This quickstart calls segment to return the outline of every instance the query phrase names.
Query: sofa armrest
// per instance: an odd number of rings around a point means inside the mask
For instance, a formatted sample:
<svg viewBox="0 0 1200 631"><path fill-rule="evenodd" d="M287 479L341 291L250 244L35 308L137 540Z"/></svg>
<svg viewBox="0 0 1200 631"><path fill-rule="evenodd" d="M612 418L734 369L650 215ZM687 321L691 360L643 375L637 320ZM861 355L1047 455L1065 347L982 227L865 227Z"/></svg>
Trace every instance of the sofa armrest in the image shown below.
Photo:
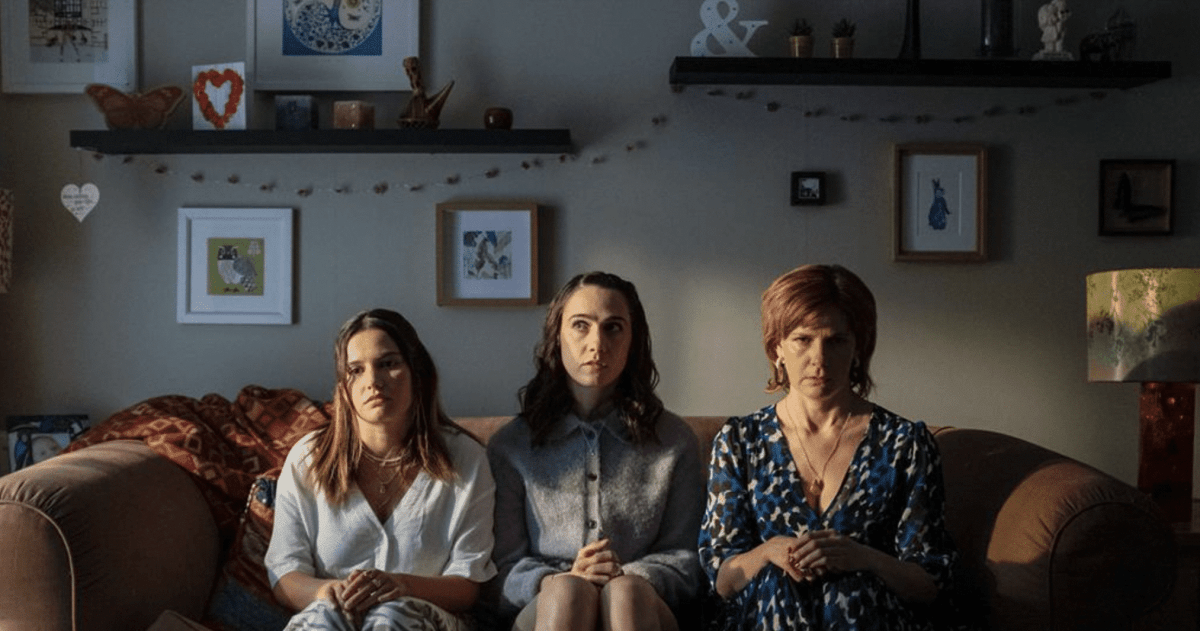
<svg viewBox="0 0 1200 631"><path fill-rule="evenodd" d="M32 629L59 631L143 629L151 625L163 610L170 609L199 618L218 571L218 534L208 506L188 474L138 441L112 441L58 456L0 479L0 586L0 611L4 612L6 631Z"/></svg>
<svg viewBox="0 0 1200 631"><path fill-rule="evenodd" d="M1129 629L1133 622L1168 595L1175 575L1173 532L1150 499L1131 486L1079 462L1020 439L989 431L941 429L935 433L942 453L947 499L947 524L962 554L967 590L987 612L992 629Z"/></svg>
<svg viewBox="0 0 1200 631"><path fill-rule="evenodd" d="M1175 575L1173 534L1149 499L1132 487L1077 462L1067 460L1046 465L1032 474L1014 490L997 517L987 555L998 584L1007 588L998 594L1000 620L1005 628L1028 628L1025 618L1045 593L1053 629L1129 629L1140 616L1168 595ZM1036 602L1022 602L1028 596Z"/></svg>

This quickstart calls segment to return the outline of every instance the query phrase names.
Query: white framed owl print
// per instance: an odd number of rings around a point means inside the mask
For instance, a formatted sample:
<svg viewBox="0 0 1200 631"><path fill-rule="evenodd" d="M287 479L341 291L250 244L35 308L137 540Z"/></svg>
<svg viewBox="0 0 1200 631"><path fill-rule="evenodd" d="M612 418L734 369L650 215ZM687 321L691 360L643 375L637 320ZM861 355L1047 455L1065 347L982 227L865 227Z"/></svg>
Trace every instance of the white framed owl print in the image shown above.
<svg viewBox="0 0 1200 631"><path fill-rule="evenodd" d="M178 210L177 322L188 324L292 324L293 271L293 208L203 208L185 207Z"/></svg>

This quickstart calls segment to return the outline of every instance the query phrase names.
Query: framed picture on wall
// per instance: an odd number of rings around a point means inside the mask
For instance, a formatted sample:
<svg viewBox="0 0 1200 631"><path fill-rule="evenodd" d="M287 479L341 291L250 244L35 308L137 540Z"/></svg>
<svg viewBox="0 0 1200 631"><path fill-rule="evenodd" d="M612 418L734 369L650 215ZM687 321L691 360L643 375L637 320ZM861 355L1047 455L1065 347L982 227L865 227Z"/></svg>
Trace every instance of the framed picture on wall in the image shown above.
<svg viewBox="0 0 1200 631"><path fill-rule="evenodd" d="M791 172L791 205L823 205L826 201L826 178L824 172L808 172Z"/></svg>
<svg viewBox="0 0 1200 631"><path fill-rule="evenodd" d="M407 91L411 88L403 66L404 58L419 55L419 0L364 0L337 3L335 12L330 10L331 2L299 2L276 0L247 0L247 65L255 90L352 91Z"/></svg>
<svg viewBox="0 0 1200 631"><path fill-rule="evenodd" d="M292 208L179 208L178 222L177 321L183 323L234 324L292 324L293 212Z"/></svg>
<svg viewBox="0 0 1200 631"><path fill-rule="evenodd" d="M1128 159L1124 160L1102 160L1100 164L1100 185L1099 234L1111 236L1146 235L1169 235L1173 233L1174 204L1173 193L1175 160Z"/></svg>
<svg viewBox="0 0 1200 631"><path fill-rule="evenodd" d="M538 205L532 202L485 202L450 202L437 204L436 237L437 303L441 306L529 306L538 304Z"/></svg>
<svg viewBox="0 0 1200 631"><path fill-rule="evenodd" d="M137 25L134 0L3 0L0 4L0 39L2 62L2 91L13 93L82 93L86 85L94 83L106 84L124 92L134 91L137 86L136 56L137 48Z"/></svg>
<svg viewBox="0 0 1200 631"><path fill-rule="evenodd" d="M979 144L950 143L946 144L900 144L894 148L894 261L910 261L981 262L987 260L987 163L985 146Z"/></svg>

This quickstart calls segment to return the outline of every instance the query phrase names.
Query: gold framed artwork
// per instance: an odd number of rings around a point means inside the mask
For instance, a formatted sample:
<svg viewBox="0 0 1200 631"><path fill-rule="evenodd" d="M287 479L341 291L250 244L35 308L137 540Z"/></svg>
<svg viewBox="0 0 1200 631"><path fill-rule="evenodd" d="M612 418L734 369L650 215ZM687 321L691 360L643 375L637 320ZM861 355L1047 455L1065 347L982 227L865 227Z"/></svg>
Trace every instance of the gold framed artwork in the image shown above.
<svg viewBox="0 0 1200 631"><path fill-rule="evenodd" d="M894 150L894 261L963 262L982 262L987 260L987 227L988 212L986 148L982 144L962 143L943 143L939 144L898 144Z"/></svg>
<svg viewBox="0 0 1200 631"><path fill-rule="evenodd" d="M446 202L437 205L436 234L437 303L441 306L530 306L538 304L538 204L526 201L477 201L473 202Z"/></svg>

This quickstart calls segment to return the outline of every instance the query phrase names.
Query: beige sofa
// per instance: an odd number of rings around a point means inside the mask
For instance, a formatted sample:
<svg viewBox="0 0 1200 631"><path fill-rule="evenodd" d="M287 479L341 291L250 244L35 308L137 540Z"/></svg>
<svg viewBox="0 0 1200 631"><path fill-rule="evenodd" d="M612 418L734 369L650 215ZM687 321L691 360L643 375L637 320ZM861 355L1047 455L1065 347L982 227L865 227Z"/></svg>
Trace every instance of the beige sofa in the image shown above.
<svg viewBox="0 0 1200 631"><path fill-rule="evenodd" d="M198 483L189 473L138 441L117 440L90 446L0 478L0 627L7 631L125 631L147 629L164 610L173 610L200 621L222 563L217 525ZM992 629L1129 629L1167 596L1175 574L1173 535L1150 501L1135 489L1094 469L1025 441L989 431L937 428L936 435L943 457L950 528L963 554L965 589ZM687 417L705 452L724 417ZM459 418L459 422L484 441L508 418Z"/></svg>

